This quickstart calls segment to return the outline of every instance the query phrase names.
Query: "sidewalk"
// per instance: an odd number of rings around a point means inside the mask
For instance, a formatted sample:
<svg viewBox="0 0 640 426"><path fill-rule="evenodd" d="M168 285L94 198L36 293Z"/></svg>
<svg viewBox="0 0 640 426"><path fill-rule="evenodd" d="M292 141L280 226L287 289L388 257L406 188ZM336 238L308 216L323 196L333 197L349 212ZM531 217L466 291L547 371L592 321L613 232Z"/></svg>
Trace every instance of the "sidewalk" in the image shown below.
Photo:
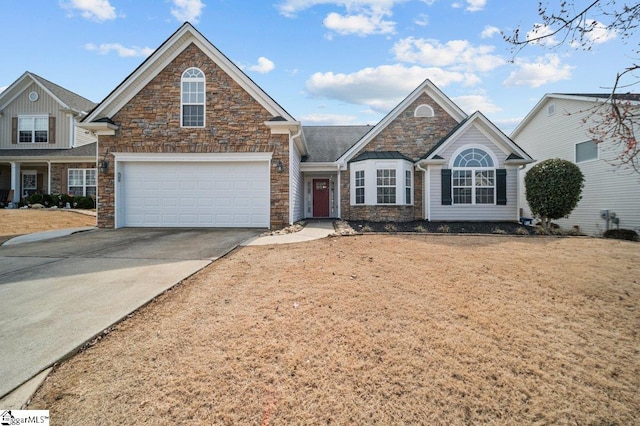
<svg viewBox="0 0 640 426"><path fill-rule="evenodd" d="M307 222L306 226L299 232L277 235L259 236L248 240L241 244L241 246L253 246L279 244L286 244L304 242L324 238L335 233L333 222L333 220L313 220Z"/></svg>

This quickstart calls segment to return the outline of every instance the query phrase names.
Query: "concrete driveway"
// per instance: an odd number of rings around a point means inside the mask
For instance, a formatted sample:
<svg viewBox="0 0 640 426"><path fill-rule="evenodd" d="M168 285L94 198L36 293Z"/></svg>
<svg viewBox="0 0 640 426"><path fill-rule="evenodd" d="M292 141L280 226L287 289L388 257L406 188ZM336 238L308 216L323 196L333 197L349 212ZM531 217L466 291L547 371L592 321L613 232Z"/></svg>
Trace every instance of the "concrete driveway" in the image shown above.
<svg viewBox="0 0 640 426"><path fill-rule="evenodd" d="M167 289L206 266L244 241L257 235L262 230L250 229L137 229L126 228L115 230L93 230L55 239L0 247L0 398L70 353L102 331Z"/></svg>

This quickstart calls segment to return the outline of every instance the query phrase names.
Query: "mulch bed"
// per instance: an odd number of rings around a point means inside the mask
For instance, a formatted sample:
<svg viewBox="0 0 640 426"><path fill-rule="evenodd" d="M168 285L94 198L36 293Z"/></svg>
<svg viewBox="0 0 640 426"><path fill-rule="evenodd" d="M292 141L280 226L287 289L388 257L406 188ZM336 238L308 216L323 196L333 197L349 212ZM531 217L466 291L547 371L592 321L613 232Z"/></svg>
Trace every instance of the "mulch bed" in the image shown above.
<svg viewBox="0 0 640 426"><path fill-rule="evenodd" d="M372 232L380 233L385 232L445 233L454 234L462 234L466 233L479 234L533 235L536 235L535 227L529 226L524 226L517 222L445 222L422 220L407 222L382 222L360 221L348 221L348 223L354 231L363 233Z"/></svg>

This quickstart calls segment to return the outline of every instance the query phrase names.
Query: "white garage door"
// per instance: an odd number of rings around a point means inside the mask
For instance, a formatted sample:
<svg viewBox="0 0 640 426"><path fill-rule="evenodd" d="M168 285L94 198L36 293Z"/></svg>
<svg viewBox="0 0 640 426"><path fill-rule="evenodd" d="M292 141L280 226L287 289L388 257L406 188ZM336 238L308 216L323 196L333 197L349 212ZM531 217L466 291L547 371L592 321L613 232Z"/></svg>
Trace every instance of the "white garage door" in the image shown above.
<svg viewBox="0 0 640 426"><path fill-rule="evenodd" d="M126 162L120 164L122 196L118 197L123 204L121 211L124 218L123 226L132 227L269 227L270 202L268 162Z"/></svg>

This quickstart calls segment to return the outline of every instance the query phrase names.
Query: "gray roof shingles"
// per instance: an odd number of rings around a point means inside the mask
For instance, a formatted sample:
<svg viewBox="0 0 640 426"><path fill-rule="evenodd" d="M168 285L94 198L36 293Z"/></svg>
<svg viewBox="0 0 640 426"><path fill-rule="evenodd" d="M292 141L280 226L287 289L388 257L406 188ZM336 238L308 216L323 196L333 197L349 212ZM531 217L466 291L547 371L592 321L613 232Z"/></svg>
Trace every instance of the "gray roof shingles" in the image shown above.
<svg viewBox="0 0 640 426"><path fill-rule="evenodd" d="M31 76L44 86L70 108L78 111L87 112L91 111L97 104L79 95L64 88L41 77L33 73L29 72Z"/></svg>
<svg viewBox="0 0 640 426"><path fill-rule="evenodd" d="M308 149L308 154L303 161L308 162L334 162L354 145L374 127L367 125L341 125L339 126L303 126L303 130Z"/></svg>
<svg viewBox="0 0 640 426"><path fill-rule="evenodd" d="M0 158L9 157L33 157L34 159L41 158L44 160L49 159L52 157L96 157L97 144L96 142L74 148L66 149L31 149L27 148L11 149L0 149Z"/></svg>

